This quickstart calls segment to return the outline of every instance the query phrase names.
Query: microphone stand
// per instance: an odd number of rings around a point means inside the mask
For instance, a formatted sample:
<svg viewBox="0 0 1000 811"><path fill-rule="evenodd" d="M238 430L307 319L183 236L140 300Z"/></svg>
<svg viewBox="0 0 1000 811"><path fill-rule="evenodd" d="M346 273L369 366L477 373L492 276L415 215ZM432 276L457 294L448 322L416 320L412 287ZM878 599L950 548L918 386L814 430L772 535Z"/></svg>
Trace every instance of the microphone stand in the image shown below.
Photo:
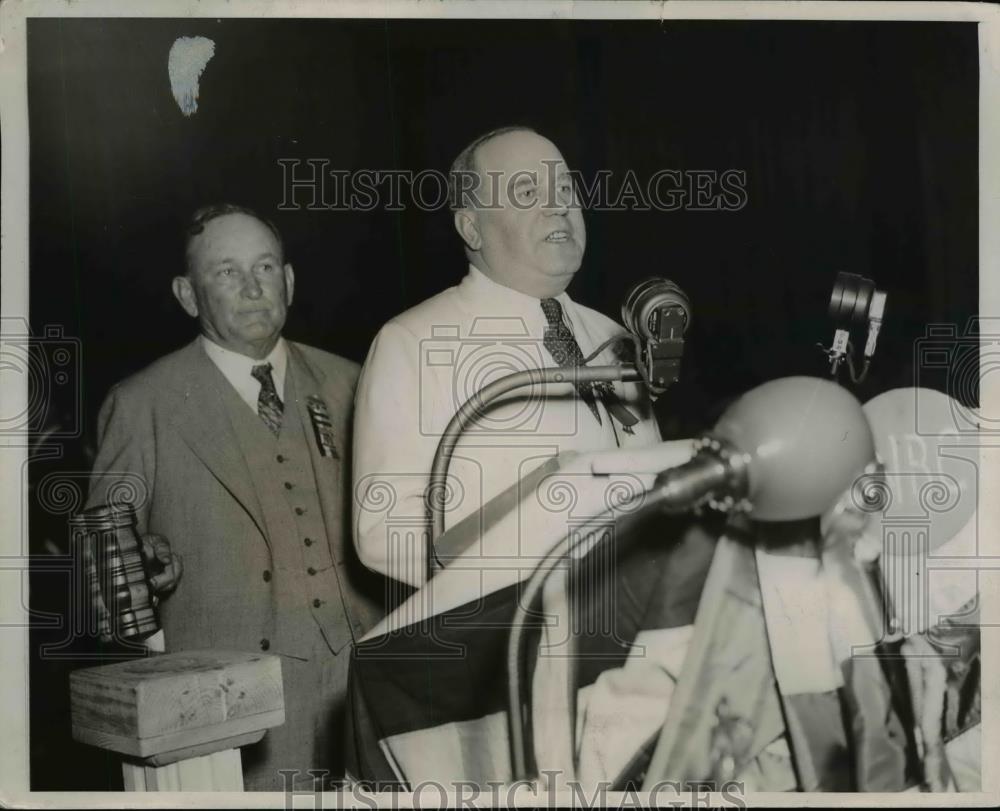
<svg viewBox="0 0 1000 811"><path fill-rule="evenodd" d="M665 279L651 278L632 286L621 313L628 332L609 338L578 366L564 367L549 367L513 373L485 386L466 401L451 419L440 440L433 460L429 484L425 494L430 526L427 573L428 579L444 566L437 555L436 542L444 532L444 515L447 502L447 477L451 459L460 437L469 426L480 418L491 403L499 397L516 389L549 383L644 382L654 400L677 380L684 343L683 336L690 322L690 303L679 287ZM591 367L585 366L608 347L622 341L630 341L634 349L634 358L617 365Z"/></svg>
<svg viewBox="0 0 1000 811"><path fill-rule="evenodd" d="M430 534L428 554L428 578L444 567L437 555L436 542L444 532L447 480L451 459L458 442L465 430L482 416L491 403L503 395L521 388L552 383L570 383L574 385L591 382L635 382L646 379L634 364L623 365L559 367L549 367L512 373L485 386L466 401L453 416L441 437L433 460L426 498L430 521ZM614 340L619 340L626 336L616 336ZM593 354L597 354L603 349L603 345Z"/></svg>
<svg viewBox="0 0 1000 811"><path fill-rule="evenodd" d="M531 780L539 775L532 745L532 724L528 682L528 674L524 673L525 644L530 621L541 604L543 587L548 578L562 561L566 560L582 547L589 545L588 555L600 546L616 540L630 540L633 536L632 529L648 517L649 513L659 507L658 503L640 504L649 493L643 492L615 509L610 509L590 519L555 545L538 564L527 582L515 608L507 649L508 707L512 776L515 781ZM566 731L572 739L575 725L571 720ZM572 674L569 680L571 685L576 681ZM629 512L638 503L640 508Z"/></svg>

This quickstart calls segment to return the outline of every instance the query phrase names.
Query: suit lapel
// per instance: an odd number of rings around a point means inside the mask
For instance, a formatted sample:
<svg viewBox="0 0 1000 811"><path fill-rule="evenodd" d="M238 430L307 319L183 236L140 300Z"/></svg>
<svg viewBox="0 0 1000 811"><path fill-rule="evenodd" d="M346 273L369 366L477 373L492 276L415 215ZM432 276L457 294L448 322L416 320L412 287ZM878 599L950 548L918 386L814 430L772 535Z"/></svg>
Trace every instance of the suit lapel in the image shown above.
<svg viewBox="0 0 1000 811"><path fill-rule="evenodd" d="M309 407L310 397L323 402L331 415L343 408L342 402L330 400L330 387L324 387L325 376L321 370L309 363L304 354L295 344L288 341L288 370L294 380L295 406L304 431L316 482L317 493L331 545L331 551L337 564L341 563L341 555L338 550L342 545L334 530L343 522L343 508L341 470L347 449L344 437L333 434L335 456L324 456L320 449Z"/></svg>
<svg viewBox="0 0 1000 811"><path fill-rule="evenodd" d="M174 421L178 433L194 453L248 513L266 540L267 536L260 506L245 459L223 401L220 387L231 386L202 349L199 338L189 345L187 364L189 374L175 393L178 398Z"/></svg>

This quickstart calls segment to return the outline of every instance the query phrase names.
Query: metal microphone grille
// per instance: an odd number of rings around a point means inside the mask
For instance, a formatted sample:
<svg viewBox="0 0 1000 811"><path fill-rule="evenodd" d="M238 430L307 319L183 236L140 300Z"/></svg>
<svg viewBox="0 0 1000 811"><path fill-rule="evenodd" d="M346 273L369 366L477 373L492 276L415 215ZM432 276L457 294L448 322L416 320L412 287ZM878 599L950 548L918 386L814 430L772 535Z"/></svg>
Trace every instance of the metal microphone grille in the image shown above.
<svg viewBox="0 0 1000 811"><path fill-rule="evenodd" d="M676 307L682 312L685 333L691 322L691 305L687 295L674 283L666 279L653 277L637 283L629 291L622 306L622 321L627 330L645 340L656 340L660 338L658 320L660 311L666 307Z"/></svg>

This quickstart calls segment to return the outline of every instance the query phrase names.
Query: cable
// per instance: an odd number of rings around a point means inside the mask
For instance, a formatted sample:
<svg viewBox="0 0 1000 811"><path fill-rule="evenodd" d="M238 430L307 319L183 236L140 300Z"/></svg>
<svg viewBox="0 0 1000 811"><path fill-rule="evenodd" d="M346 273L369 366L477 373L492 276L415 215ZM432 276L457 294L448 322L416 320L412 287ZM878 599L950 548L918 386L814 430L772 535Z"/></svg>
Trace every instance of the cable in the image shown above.
<svg viewBox="0 0 1000 811"><path fill-rule="evenodd" d="M862 383L866 378L870 365L870 358L865 358L860 374L856 374L853 357L854 349L852 341L848 341L846 348L846 360L850 377L853 383L858 384Z"/></svg>
<svg viewBox="0 0 1000 811"><path fill-rule="evenodd" d="M585 366L603 352L604 350L613 345L630 339L636 341L635 336L628 333L624 333L619 335L613 336L602 343L589 355L580 363Z"/></svg>

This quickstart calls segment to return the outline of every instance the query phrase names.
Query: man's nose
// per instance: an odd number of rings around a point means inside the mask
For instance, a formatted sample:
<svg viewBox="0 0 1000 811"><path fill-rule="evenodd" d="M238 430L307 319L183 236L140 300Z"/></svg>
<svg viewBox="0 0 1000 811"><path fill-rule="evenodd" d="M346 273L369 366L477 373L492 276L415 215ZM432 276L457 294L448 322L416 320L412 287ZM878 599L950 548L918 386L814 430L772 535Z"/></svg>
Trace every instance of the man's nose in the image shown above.
<svg viewBox="0 0 1000 811"><path fill-rule="evenodd" d="M244 275L243 295L249 298L254 299L258 298L262 295L263 289L258 279L254 273L251 271Z"/></svg>
<svg viewBox="0 0 1000 811"><path fill-rule="evenodd" d="M544 188L542 206L543 213L553 215L558 215L567 214L570 201L570 196L560 189L557 182L553 181L546 183Z"/></svg>

